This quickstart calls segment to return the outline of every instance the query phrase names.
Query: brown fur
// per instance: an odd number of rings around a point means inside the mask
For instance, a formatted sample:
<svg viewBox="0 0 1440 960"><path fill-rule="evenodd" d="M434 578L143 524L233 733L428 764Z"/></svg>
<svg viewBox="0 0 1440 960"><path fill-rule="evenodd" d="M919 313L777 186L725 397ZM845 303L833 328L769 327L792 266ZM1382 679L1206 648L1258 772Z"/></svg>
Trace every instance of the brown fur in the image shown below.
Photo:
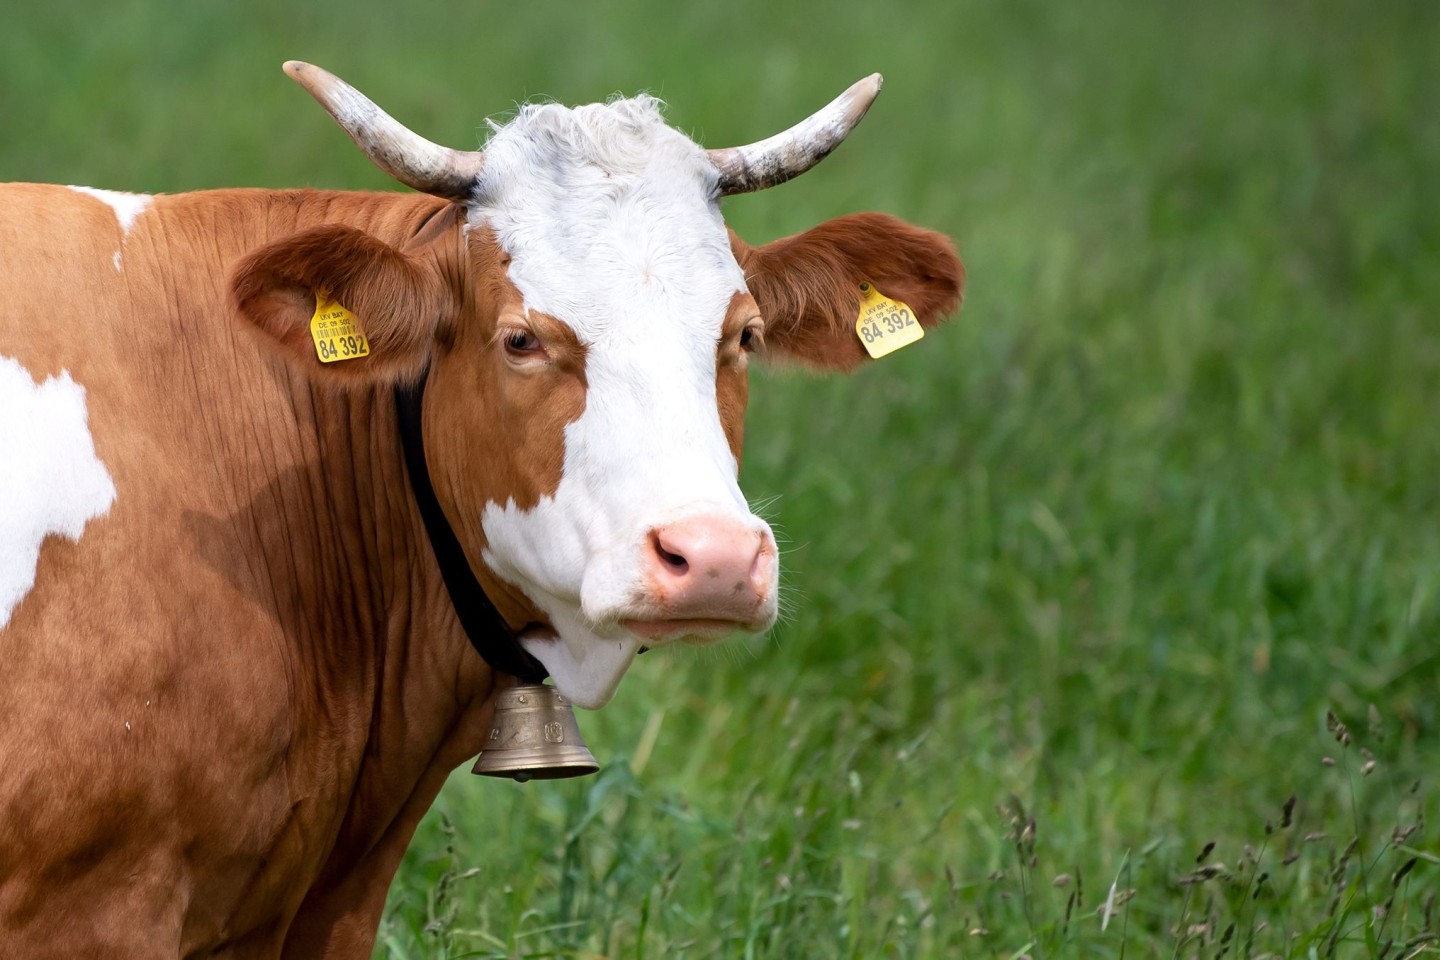
<svg viewBox="0 0 1440 960"><path fill-rule="evenodd" d="M253 251L327 224L343 223L398 251L426 236L443 205L415 196L238 191L158 197L122 241L113 213L99 201L59 187L0 186L0 232L8 251L0 276L0 351L39 375L67 370L86 390L92 435L119 493L110 513L89 523L79 541L47 540L31 590L0 634L0 865L0 940L9 956L367 957L389 882L416 824L450 771L479 748L488 722L494 679L458 628L408 493L388 388L316 389L329 370L311 375L232 323L224 281L231 265ZM123 272L110 261L123 248Z"/></svg>
<svg viewBox="0 0 1440 960"><path fill-rule="evenodd" d="M745 412L748 404L748 363L750 354L739 346L739 338L747 323L759 314L758 305L749 294L738 292L732 296L722 328L722 334L717 349L716 389L717 405L721 426L737 464L742 460Z"/></svg>

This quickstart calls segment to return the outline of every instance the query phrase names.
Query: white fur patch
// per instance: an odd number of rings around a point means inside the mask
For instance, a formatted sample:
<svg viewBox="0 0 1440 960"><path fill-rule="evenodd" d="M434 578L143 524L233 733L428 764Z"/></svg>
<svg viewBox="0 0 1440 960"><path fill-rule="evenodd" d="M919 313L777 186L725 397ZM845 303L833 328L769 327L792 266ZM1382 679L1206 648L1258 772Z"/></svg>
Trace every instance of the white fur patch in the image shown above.
<svg viewBox="0 0 1440 960"><path fill-rule="evenodd" d="M104 465L97 458L88 422L84 389L63 372L38 384L18 361L0 355L0 629L6 626L14 609L33 587L41 546L46 536L54 533L76 542L88 521L107 513L116 496L116 488Z"/></svg>
<svg viewBox="0 0 1440 960"><path fill-rule="evenodd" d="M599 707L610 698L642 641L620 625L643 588L641 562L654 527L694 516L727 517L760 531L766 524L751 514L737 484L737 467L720 423L716 397L716 350L730 300L746 287L714 195L716 174L703 149L665 123L653 98L639 98L570 109L551 104L523 107L518 118L498 130L485 147L486 164L470 212L470 225L489 227L511 258L509 276L529 307L568 323L586 349L587 404L580 418L566 427L563 475L555 494L529 510L492 503L483 511L487 564L543 608L560 635L557 641L528 641L526 647L548 667L563 695L582 707Z"/></svg>
<svg viewBox="0 0 1440 960"><path fill-rule="evenodd" d="M154 196L101 189L84 186L70 186L69 189L92 197L108 205L114 212L120 227L122 236L127 236L137 219L153 202Z"/></svg>
<svg viewBox="0 0 1440 960"><path fill-rule="evenodd" d="M154 196L114 191L83 186L69 186L70 189L101 201L112 209L120 227L122 244L139 216L153 203ZM117 272L121 272L122 264L121 250L117 250L111 260Z"/></svg>

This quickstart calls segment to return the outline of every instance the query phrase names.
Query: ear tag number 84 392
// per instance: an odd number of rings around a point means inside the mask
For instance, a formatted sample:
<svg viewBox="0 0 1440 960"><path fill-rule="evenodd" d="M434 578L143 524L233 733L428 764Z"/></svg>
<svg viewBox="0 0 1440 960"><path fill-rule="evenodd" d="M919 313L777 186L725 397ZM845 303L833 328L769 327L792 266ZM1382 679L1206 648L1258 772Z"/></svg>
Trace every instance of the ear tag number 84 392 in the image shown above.
<svg viewBox="0 0 1440 960"><path fill-rule="evenodd" d="M923 338L924 330L908 305L885 296L866 280L859 284L861 296L856 331L870 357L878 359Z"/></svg>
<svg viewBox="0 0 1440 960"><path fill-rule="evenodd" d="M316 309L310 323L310 330L318 358L323 364L367 356L370 351L368 342L358 320L350 311L323 292L316 292Z"/></svg>

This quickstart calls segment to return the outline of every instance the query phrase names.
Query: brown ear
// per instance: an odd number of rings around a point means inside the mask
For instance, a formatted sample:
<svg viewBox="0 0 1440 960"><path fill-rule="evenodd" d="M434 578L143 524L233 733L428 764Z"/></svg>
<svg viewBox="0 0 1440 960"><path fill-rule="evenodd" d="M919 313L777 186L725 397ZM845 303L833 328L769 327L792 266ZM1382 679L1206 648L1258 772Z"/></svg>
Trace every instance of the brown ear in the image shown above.
<svg viewBox="0 0 1440 960"><path fill-rule="evenodd" d="M731 231L732 248L765 320L765 353L778 354L821 369L850 370L868 358L855 328L859 310L861 281L868 281L887 297L906 303L925 327L934 326L957 308L962 295L964 269L948 238L882 213L859 213L833 219L800 234L752 248Z"/></svg>
<svg viewBox="0 0 1440 960"><path fill-rule="evenodd" d="M261 248L238 263L231 276L231 300L239 317L259 330L306 371L338 383L394 382L417 377L430 357L440 322L452 309L452 297L434 268L357 229L338 225L313 228ZM321 363L309 329L321 290L352 313L369 342L369 356Z"/></svg>

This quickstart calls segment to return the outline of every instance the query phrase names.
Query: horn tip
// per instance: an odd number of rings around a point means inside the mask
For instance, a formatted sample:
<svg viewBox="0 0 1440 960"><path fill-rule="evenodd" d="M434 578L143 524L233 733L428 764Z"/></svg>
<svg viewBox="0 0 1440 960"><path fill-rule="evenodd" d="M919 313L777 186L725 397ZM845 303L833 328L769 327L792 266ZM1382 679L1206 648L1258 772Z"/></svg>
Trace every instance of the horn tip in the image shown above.
<svg viewBox="0 0 1440 960"><path fill-rule="evenodd" d="M334 115L334 109L329 101L337 89L346 86L339 79L324 69L303 61L291 60L283 64L284 72Z"/></svg>

